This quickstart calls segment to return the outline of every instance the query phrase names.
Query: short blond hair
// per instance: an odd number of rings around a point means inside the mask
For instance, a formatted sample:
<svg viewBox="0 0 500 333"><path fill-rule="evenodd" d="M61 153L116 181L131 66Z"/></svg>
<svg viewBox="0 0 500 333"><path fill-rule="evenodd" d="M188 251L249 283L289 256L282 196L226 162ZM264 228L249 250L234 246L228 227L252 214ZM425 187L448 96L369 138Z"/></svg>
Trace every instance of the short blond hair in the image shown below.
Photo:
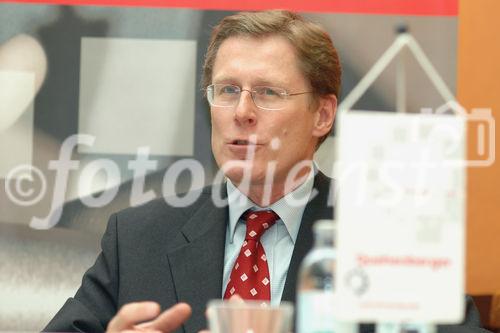
<svg viewBox="0 0 500 333"><path fill-rule="evenodd" d="M228 38L236 36L248 36L258 38L273 35L281 36L287 39L296 50L300 69L310 84L316 96L332 94L339 98L341 82L341 68L339 56L328 33L319 25L305 20L301 15L287 11L276 10L272 11L252 12L242 12L226 17L213 29L210 41L205 57L203 69L202 84L204 89L212 83L213 68L220 45ZM328 137L329 133L319 139L318 146Z"/></svg>

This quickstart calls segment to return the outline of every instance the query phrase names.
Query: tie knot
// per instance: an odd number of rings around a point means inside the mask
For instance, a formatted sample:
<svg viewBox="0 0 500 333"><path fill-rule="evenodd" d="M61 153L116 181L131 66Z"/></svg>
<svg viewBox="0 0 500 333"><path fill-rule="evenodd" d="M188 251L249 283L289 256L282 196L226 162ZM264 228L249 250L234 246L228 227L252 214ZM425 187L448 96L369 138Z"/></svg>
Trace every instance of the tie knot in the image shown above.
<svg viewBox="0 0 500 333"><path fill-rule="evenodd" d="M270 210L266 210L264 211L247 211L243 216L243 218L246 222L246 240L259 240L263 233L275 223L279 218L279 217L274 211Z"/></svg>

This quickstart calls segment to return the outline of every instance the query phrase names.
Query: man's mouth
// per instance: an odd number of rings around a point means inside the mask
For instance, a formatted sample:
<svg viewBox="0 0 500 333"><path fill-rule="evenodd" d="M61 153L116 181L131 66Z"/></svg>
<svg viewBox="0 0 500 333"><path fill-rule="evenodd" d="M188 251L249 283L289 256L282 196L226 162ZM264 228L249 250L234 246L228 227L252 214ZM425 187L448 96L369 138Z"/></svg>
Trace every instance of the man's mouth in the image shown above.
<svg viewBox="0 0 500 333"><path fill-rule="evenodd" d="M251 138L247 139L235 139L227 141L227 146L230 152L239 159L245 159L252 158L251 156L258 150L262 147L262 143L257 142Z"/></svg>
<svg viewBox="0 0 500 333"><path fill-rule="evenodd" d="M230 142L234 145L248 145L253 144L251 145L256 145L256 143L253 143L248 140L237 139Z"/></svg>

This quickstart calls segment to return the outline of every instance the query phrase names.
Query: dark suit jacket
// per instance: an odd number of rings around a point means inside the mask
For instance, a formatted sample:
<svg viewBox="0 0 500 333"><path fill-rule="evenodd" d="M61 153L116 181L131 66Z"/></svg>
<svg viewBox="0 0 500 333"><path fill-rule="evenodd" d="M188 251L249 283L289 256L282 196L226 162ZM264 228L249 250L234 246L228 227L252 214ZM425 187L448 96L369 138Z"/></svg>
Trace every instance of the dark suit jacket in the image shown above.
<svg viewBox="0 0 500 333"><path fill-rule="evenodd" d="M120 307L126 303L145 300L156 301L165 309L182 300L192 306L193 314L179 332L196 332L207 327L205 312L207 302L211 299L221 298L222 289L225 237L228 215L228 207L215 207L212 198L212 187L207 187L201 191L199 198L194 204L184 208L174 208L167 205L162 198L139 207L126 209L111 216L101 243L102 251L95 263L84 275L81 286L74 297L69 299L43 331L71 331L102 332ZM295 290L297 274L300 263L313 244L312 225L318 219L331 219L333 215L332 205L328 203L331 181L319 172L315 178L314 187L319 193L306 206L288 272L282 299L288 301L295 301ZM442 326L439 332L481 332L478 314L469 298L466 317L462 326ZM373 331L373 325L362 325L362 331Z"/></svg>

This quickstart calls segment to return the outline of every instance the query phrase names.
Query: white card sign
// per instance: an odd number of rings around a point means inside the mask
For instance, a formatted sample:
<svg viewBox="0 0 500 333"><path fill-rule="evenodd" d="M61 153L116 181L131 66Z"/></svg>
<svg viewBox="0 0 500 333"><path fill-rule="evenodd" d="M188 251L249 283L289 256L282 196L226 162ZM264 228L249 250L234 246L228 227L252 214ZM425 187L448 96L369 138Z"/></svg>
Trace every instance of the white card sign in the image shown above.
<svg viewBox="0 0 500 333"><path fill-rule="evenodd" d="M411 321L447 323L460 321L463 315L465 187L465 117L448 115L399 114L383 112L350 111L339 115L338 160L334 172L339 188L339 194L336 206L336 219L338 223L338 254L337 283L339 302L339 318L347 320L404 322Z"/></svg>

